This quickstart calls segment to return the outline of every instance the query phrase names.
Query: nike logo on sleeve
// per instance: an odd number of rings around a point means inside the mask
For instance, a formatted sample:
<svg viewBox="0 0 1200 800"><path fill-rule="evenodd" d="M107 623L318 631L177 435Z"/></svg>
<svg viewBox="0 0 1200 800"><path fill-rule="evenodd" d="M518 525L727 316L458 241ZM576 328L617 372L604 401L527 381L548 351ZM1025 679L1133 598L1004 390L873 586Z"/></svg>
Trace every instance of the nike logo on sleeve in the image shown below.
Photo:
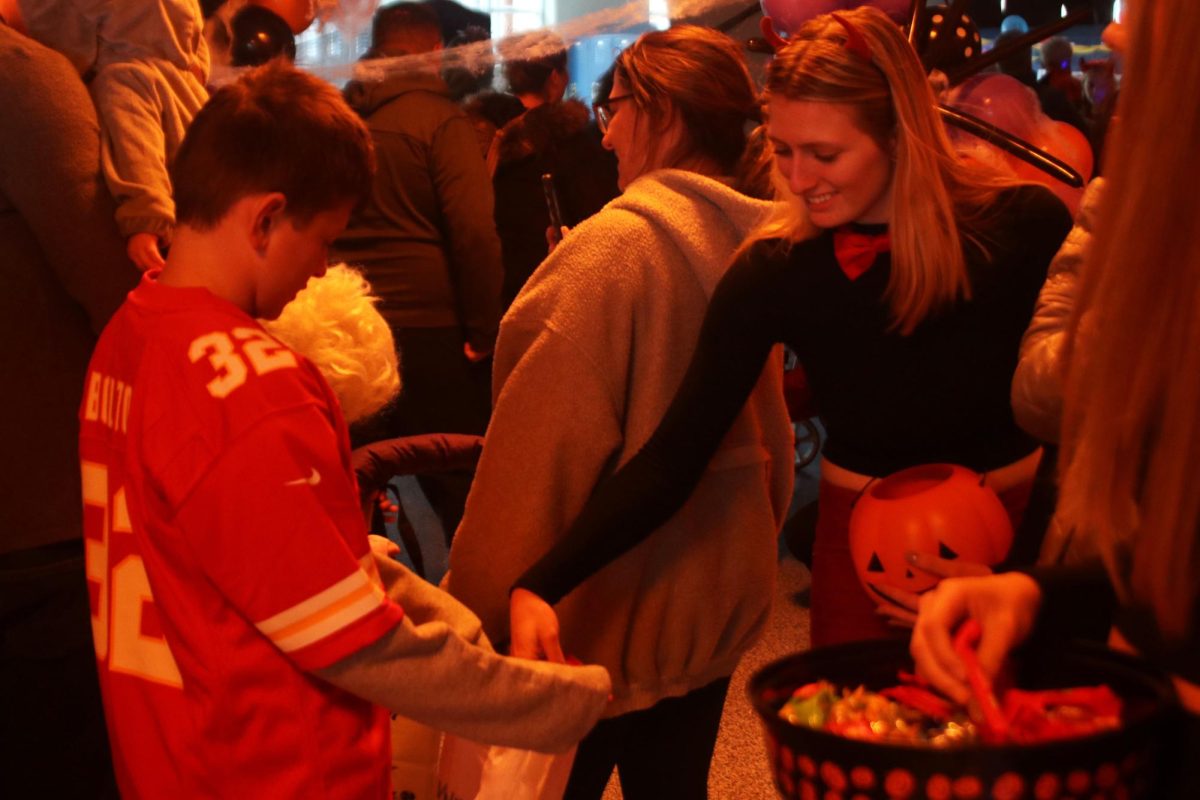
<svg viewBox="0 0 1200 800"><path fill-rule="evenodd" d="M321 477L317 469L314 467L310 476L306 478L301 478L285 482L284 486L302 486L306 485L311 486L315 486L320 483Z"/></svg>

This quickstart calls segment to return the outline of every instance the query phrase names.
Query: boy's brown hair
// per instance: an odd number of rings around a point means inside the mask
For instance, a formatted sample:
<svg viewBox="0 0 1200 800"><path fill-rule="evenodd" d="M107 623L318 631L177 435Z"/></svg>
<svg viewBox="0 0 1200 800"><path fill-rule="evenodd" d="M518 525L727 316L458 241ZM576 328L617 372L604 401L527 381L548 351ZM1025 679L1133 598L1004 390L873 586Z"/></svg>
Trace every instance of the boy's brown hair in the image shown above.
<svg viewBox="0 0 1200 800"><path fill-rule="evenodd" d="M252 193L281 192L287 199L286 215L304 224L322 212L349 201L358 204L370 193L375 159L368 130L331 84L277 60L251 71L215 93L193 121L171 167L177 223L204 231L217 225L236 201Z"/></svg>

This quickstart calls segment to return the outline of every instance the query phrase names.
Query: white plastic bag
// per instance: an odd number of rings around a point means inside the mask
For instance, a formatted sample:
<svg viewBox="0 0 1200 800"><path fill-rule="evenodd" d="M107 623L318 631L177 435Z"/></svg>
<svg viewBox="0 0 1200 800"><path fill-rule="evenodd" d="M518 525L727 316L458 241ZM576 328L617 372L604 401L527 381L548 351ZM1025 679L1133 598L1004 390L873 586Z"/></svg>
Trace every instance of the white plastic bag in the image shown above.
<svg viewBox="0 0 1200 800"><path fill-rule="evenodd" d="M437 800L562 800L575 754L574 748L562 754L550 755L521 749L484 745L447 735L443 739L438 771Z"/></svg>

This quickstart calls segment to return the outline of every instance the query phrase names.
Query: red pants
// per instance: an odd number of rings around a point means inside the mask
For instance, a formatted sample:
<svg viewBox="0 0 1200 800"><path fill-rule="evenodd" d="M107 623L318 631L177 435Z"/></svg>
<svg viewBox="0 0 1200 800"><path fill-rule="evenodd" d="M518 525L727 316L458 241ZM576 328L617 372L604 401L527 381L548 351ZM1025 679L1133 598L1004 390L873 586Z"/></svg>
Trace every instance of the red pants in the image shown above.
<svg viewBox="0 0 1200 800"><path fill-rule="evenodd" d="M908 632L889 626L884 618L876 613L876 603L861 586L850 555L848 532L851 513L860 492L834 485L822 479L819 486L818 515L812 565L812 584L810 596L811 622L811 647L817 647L878 638L907 638ZM997 494L1016 529L1024 513L1032 486L1029 480Z"/></svg>

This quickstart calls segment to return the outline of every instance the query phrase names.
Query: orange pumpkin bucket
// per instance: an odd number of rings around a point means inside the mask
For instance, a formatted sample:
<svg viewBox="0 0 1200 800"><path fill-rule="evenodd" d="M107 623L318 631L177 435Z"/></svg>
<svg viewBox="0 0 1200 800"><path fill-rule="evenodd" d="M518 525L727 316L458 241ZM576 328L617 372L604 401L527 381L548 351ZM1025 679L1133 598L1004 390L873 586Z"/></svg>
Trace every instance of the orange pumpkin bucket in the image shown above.
<svg viewBox="0 0 1200 800"><path fill-rule="evenodd" d="M950 464L931 464L908 468L870 484L856 503L850 519L849 540L851 556L862 586L872 598L890 600L874 587L893 587L918 594L935 586L938 578L911 567L905 555L911 552L994 565L1004 560L1013 542L1013 530L1008 514L995 492L983 484L983 477L967 468Z"/></svg>

